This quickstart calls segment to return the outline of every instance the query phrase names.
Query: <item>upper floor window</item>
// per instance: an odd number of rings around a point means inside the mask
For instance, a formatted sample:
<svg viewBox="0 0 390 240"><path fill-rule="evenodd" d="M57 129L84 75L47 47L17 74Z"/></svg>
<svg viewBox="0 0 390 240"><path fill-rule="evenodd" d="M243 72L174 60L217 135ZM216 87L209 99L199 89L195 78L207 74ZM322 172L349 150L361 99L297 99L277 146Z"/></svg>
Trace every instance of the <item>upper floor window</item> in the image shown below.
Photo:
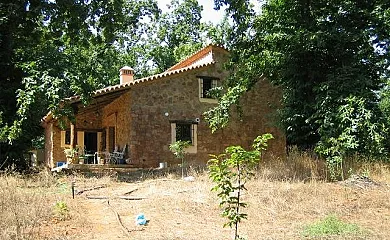
<svg viewBox="0 0 390 240"><path fill-rule="evenodd" d="M210 93L210 90L218 86L218 83L219 79L214 77L206 77L203 76L199 77L199 97L200 101L216 103L218 101L212 97Z"/></svg>

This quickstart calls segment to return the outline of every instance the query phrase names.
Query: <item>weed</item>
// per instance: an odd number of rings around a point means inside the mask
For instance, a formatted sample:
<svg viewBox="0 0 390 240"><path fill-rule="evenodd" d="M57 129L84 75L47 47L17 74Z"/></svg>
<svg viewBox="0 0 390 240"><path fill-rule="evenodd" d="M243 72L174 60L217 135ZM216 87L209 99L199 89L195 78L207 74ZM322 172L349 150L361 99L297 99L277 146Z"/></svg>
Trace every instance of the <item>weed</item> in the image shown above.
<svg viewBox="0 0 390 240"><path fill-rule="evenodd" d="M42 188L40 186L48 184L44 178L43 182L37 181L33 181L30 178L13 173L8 173L0 177L0 239L37 239L39 235L40 223L50 217L50 207L48 207L48 191L46 191Z"/></svg>
<svg viewBox="0 0 390 240"><path fill-rule="evenodd" d="M56 218L63 221L69 218L69 209L67 203L63 201L58 201L54 206L54 214Z"/></svg>
<svg viewBox="0 0 390 240"><path fill-rule="evenodd" d="M363 233L361 229L358 225L346 223L340 220L337 216L333 215L328 215L326 218L316 223L310 224L306 226L303 232L303 235L307 237L323 237L339 235L360 235Z"/></svg>

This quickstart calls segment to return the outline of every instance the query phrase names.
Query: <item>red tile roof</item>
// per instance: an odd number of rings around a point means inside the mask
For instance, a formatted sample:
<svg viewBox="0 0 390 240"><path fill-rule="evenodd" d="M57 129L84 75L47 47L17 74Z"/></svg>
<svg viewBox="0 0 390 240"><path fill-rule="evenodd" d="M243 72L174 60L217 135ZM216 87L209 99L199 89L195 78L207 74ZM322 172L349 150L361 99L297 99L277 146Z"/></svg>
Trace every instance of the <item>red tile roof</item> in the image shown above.
<svg viewBox="0 0 390 240"><path fill-rule="evenodd" d="M208 53L214 51L212 50L222 51L228 53L228 49L227 51L224 47L217 45L215 45L211 44L203 48L186 58L168 69L167 71L170 71L178 69L185 67L187 67L193 64L200 59L206 56Z"/></svg>
<svg viewBox="0 0 390 240"><path fill-rule="evenodd" d="M182 68L176 70L166 71L162 73L135 80L127 83L110 86L105 88L94 91L92 96L97 97L109 93L122 90L127 89L134 85L146 82L150 82L159 79L170 76L176 74L182 73L190 70L202 68L208 66L215 64L215 63L216 62L213 61L198 65L194 65ZM76 95L68 98L63 99L66 101L70 101L71 103L80 101L80 96Z"/></svg>
<svg viewBox="0 0 390 240"><path fill-rule="evenodd" d="M93 92L92 97L97 97L102 96L106 94L124 90L130 88L134 85L152 81L170 76L181 73L191 70L201 68L215 64L214 60L200 64L193 64L197 61L201 59L205 56L210 52L214 50L228 52L225 48L217 45L209 45L185 59L170 68L162 73L135 80L127 83L111 86L101 89L97 90ZM76 95L65 99L62 101L66 101L69 103L75 103L80 101L80 96ZM53 117L50 111L42 120L46 122L50 121Z"/></svg>

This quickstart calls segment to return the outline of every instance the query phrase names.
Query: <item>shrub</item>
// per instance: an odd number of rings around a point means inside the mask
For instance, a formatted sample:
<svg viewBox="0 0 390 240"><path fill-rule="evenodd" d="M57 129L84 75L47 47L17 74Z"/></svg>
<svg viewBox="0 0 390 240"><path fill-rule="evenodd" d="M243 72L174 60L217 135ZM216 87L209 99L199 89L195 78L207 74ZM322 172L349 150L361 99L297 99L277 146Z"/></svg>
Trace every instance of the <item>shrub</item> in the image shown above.
<svg viewBox="0 0 390 240"><path fill-rule="evenodd" d="M362 231L358 225L345 223L338 218L337 216L333 215L329 215L324 219L320 221L306 226L302 234L307 237L323 237L339 235L358 235L362 234Z"/></svg>

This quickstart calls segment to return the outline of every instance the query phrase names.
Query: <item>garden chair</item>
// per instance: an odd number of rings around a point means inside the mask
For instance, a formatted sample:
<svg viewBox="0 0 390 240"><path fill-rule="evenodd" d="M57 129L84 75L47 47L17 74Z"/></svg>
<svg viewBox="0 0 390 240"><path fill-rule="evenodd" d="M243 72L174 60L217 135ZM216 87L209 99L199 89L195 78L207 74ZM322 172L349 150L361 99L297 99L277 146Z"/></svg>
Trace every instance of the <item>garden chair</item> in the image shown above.
<svg viewBox="0 0 390 240"><path fill-rule="evenodd" d="M113 152L112 154L111 152L111 157L113 164L120 164L124 159L125 154L126 152L127 144L126 144L121 152L117 151L119 150Z"/></svg>

